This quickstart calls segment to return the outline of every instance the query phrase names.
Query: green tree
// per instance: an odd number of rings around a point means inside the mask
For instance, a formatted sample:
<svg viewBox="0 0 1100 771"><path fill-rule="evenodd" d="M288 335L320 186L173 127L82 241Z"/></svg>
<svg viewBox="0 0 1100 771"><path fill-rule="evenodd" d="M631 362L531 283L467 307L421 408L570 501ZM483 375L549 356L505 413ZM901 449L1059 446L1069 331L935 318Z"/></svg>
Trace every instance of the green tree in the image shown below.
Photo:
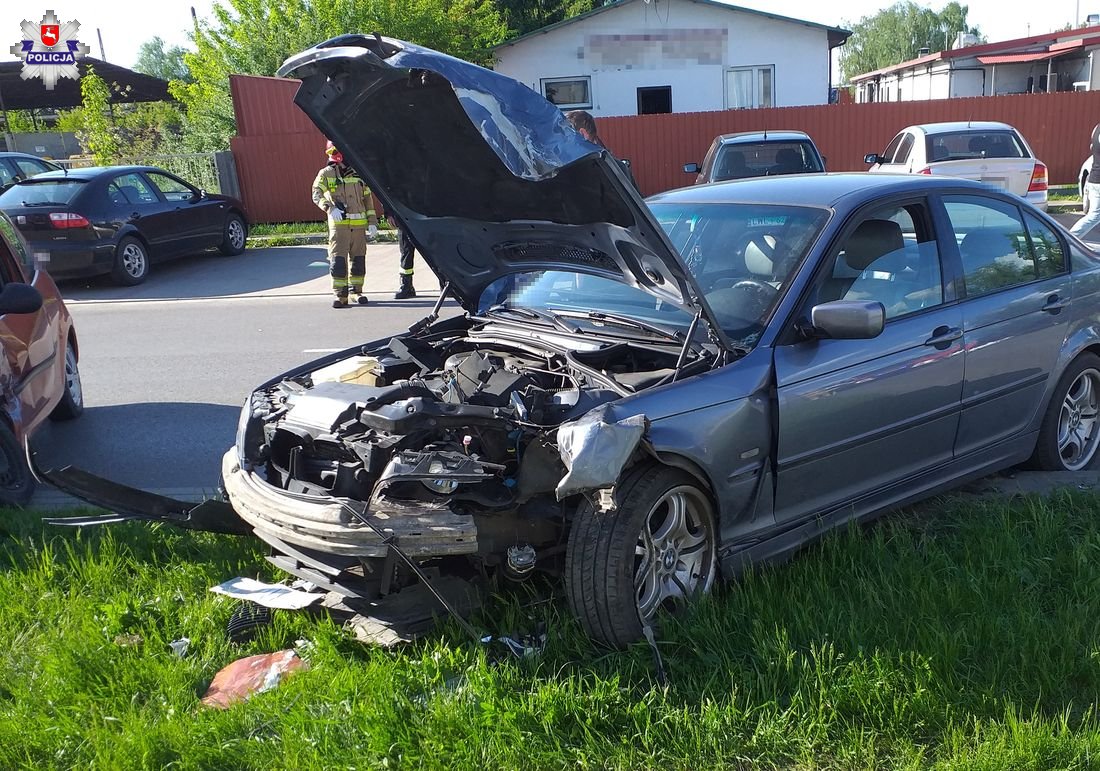
<svg viewBox="0 0 1100 771"><path fill-rule="evenodd" d="M197 50L184 55L193 82L174 81L170 86L172 95L186 106L185 139L189 150L224 150L236 129L227 80L230 74L273 75L287 57L328 38L351 32L379 32L391 37L409 40L474 62L490 63L492 47L508 37L508 27L491 0L226 0L213 6L213 20L198 24L192 35Z"/></svg>
<svg viewBox="0 0 1100 771"><path fill-rule="evenodd" d="M110 113L111 90L107 83L89 66L80 81L82 100L82 128L77 135L80 142L85 151L92 155L97 165L108 165L117 161L121 154L121 147L118 134Z"/></svg>
<svg viewBox="0 0 1100 771"><path fill-rule="evenodd" d="M168 81L176 80L185 81L190 79L190 74L184 58L186 50L179 46L165 48L165 41L158 35L140 45L137 61L133 69L138 72Z"/></svg>
<svg viewBox="0 0 1100 771"><path fill-rule="evenodd" d="M28 110L8 110L6 113L6 131L14 133L36 132L38 129L32 116L32 112Z"/></svg>
<svg viewBox="0 0 1100 771"><path fill-rule="evenodd" d="M496 0L496 4L509 28L514 35L518 36L564 20L589 11L598 6L603 4L603 0Z"/></svg>
<svg viewBox="0 0 1100 771"><path fill-rule="evenodd" d="M841 68L845 79L916 58L923 47L934 53L950 48L959 32L966 32L980 36L978 28L967 25L968 7L957 2L950 2L939 12L918 5L910 0L903 0L871 16L866 16L850 27L853 33L841 50Z"/></svg>

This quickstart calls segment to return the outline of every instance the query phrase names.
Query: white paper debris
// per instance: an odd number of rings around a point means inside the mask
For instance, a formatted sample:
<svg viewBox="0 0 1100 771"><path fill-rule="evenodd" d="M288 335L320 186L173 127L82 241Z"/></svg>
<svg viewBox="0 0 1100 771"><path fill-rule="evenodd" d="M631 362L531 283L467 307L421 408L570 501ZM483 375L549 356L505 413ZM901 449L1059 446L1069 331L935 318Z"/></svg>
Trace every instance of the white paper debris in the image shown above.
<svg viewBox="0 0 1100 771"><path fill-rule="evenodd" d="M210 591L237 599L250 601L269 608L292 610L302 609L321 599L323 594L300 591L284 585L276 584L269 584L249 578L239 577L210 588Z"/></svg>

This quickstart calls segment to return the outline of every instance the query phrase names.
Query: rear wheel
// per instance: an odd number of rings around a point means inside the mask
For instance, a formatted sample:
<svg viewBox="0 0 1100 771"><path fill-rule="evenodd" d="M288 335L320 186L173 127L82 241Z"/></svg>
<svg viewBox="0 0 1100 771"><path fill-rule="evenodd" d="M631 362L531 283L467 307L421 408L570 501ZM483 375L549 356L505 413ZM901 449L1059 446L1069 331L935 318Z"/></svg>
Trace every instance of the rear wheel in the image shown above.
<svg viewBox="0 0 1100 771"><path fill-rule="evenodd" d="M82 387L76 353L72 346L67 344L65 354L64 392L61 399L54 409L50 414L50 418L54 420L69 420L80 416L84 409Z"/></svg>
<svg viewBox="0 0 1100 771"><path fill-rule="evenodd" d="M118 284L126 286L138 285L146 280L149 268L148 252L144 244L134 237L125 237L120 241L116 251L115 264L111 272L112 279Z"/></svg>
<svg viewBox="0 0 1100 771"><path fill-rule="evenodd" d="M219 248L222 255L228 256L239 255L245 251L247 232L247 226L242 217L236 214L230 214L225 223L222 243Z"/></svg>
<svg viewBox="0 0 1100 771"><path fill-rule="evenodd" d="M709 496L694 477L671 467L647 464L630 473L616 488L617 511L599 512L586 502L577 513L571 528L566 557L566 586L570 605L588 635L611 646L622 647L642 637L644 624L649 624L659 611L672 609L710 590L716 575L716 534L714 509Z"/></svg>
<svg viewBox="0 0 1100 771"><path fill-rule="evenodd" d="M1075 471L1086 469L1094 463L1100 443L1100 357L1090 353L1083 353L1074 360L1064 372L1055 388L1042 422L1036 447L1030 464L1044 470Z"/></svg>
<svg viewBox="0 0 1100 771"><path fill-rule="evenodd" d="M12 430L4 423L0 421L0 506L25 506L30 500L34 491L35 483L27 463L23 448L18 442Z"/></svg>

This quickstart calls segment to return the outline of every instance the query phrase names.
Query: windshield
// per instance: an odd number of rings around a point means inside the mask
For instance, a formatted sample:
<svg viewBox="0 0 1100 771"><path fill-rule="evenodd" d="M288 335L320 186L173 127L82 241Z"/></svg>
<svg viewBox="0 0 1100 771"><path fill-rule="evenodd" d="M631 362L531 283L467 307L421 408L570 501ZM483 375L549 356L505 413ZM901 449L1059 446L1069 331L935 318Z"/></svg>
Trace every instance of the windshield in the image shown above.
<svg viewBox="0 0 1100 771"><path fill-rule="evenodd" d="M37 205L54 203L61 204L69 203L83 186L84 180L68 179L27 180L10 187L0 195L0 206L11 207L22 205Z"/></svg>
<svg viewBox="0 0 1100 771"><path fill-rule="evenodd" d="M727 203L717 204L655 204L650 207L694 276L721 326L739 348L753 348L775 307L829 217L829 210L795 206ZM566 313L569 322L586 325L584 317L602 314L625 317L673 332L686 332L694 317L687 311L661 301L649 293L614 280L568 271L554 270L510 274L487 287L478 306L483 313L495 305ZM613 327L625 334L648 333L637 329L632 332L610 321L596 318L605 333ZM533 314L528 317L535 323L539 318Z"/></svg>
<svg viewBox="0 0 1100 771"><path fill-rule="evenodd" d="M950 133L929 135L926 139L927 158L932 162L988 158L1025 158L1030 156L1014 132L1002 130L990 131L965 131Z"/></svg>
<svg viewBox="0 0 1100 771"><path fill-rule="evenodd" d="M718 322L736 345L750 349L754 345L776 306L829 218L829 210L798 206L732 203L654 203L650 207L698 283Z"/></svg>
<svg viewBox="0 0 1100 771"><path fill-rule="evenodd" d="M757 143L735 143L723 145L716 159L711 181L719 181L752 177L819 172L823 171L818 155L807 141L769 141Z"/></svg>

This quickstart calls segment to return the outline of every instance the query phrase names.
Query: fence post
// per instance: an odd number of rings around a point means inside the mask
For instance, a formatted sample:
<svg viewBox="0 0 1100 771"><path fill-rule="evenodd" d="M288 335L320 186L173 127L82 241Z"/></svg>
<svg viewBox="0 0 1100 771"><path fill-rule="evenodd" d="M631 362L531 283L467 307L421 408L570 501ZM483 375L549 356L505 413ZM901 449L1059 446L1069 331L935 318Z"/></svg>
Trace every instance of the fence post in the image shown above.
<svg viewBox="0 0 1100 771"><path fill-rule="evenodd" d="M214 155L220 191L224 195L228 195L241 200L240 187L232 151L217 151Z"/></svg>

